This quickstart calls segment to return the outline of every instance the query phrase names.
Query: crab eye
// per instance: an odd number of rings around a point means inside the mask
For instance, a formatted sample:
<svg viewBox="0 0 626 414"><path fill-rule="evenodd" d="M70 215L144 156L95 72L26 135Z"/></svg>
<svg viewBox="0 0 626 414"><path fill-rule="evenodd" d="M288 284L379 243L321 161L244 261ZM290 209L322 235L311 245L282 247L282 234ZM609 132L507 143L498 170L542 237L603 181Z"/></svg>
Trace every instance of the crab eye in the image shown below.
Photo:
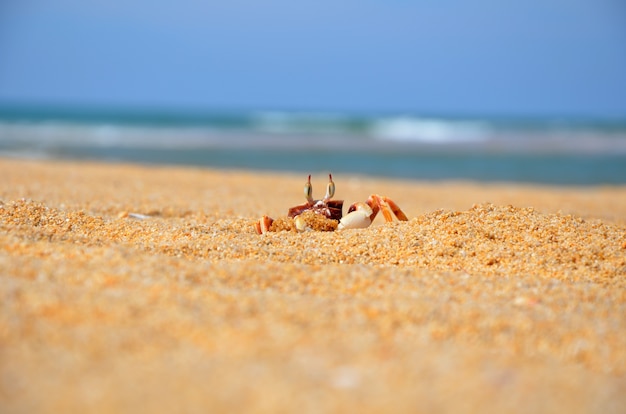
<svg viewBox="0 0 626 414"><path fill-rule="evenodd" d="M329 182L327 186L327 189L325 199L327 200L333 197L335 192L335 185L333 181L332 180L332 176L333 175L329 174Z"/></svg>
<svg viewBox="0 0 626 414"><path fill-rule="evenodd" d="M304 188L304 192L306 199L310 202L314 201L313 200L312 193L312 185L310 180L311 178L310 174L308 177L308 181L305 184Z"/></svg>
<svg viewBox="0 0 626 414"><path fill-rule="evenodd" d="M356 206L357 205L353 204L349 206L347 214L348 214L356 210Z"/></svg>

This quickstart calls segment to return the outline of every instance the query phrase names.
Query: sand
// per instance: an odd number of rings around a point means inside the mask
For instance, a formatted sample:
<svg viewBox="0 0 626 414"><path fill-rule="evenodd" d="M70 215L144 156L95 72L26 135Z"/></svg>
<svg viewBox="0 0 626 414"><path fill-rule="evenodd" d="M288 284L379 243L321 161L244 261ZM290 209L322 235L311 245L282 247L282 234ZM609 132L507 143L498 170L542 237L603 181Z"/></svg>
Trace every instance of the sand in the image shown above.
<svg viewBox="0 0 626 414"><path fill-rule="evenodd" d="M626 187L562 187L454 182L438 183L379 179L334 173L337 196L349 203L365 200L371 192L389 196L403 208L410 221L385 223L380 216L369 229L334 232L280 232L257 235L252 225L262 215L285 216L288 208L303 202L304 175L108 164L0 159L0 411L4 413L179 412L626 412ZM327 172L313 172L314 196L323 196Z"/></svg>

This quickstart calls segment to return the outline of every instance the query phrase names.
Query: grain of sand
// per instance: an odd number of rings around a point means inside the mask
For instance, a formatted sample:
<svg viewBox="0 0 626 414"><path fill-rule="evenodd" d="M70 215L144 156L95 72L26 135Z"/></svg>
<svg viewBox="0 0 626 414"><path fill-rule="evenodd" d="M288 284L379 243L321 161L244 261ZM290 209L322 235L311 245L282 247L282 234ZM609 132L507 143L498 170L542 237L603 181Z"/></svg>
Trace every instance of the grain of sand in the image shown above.
<svg viewBox="0 0 626 414"><path fill-rule="evenodd" d="M303 177L296 175L89 163L0 160L0 406L3 412L382 412L626 412L626 187L570 188L520 185L395 181L336 174L337 196L348 203L365 199L372 192L389 195L407 212L409 222L385 224L380 217L370 229L328 232L254 234L253 223L260 215L284 216L288 207L302 202ZM321 196L326 182L323 172L313 172L314 195Z"/></svg>

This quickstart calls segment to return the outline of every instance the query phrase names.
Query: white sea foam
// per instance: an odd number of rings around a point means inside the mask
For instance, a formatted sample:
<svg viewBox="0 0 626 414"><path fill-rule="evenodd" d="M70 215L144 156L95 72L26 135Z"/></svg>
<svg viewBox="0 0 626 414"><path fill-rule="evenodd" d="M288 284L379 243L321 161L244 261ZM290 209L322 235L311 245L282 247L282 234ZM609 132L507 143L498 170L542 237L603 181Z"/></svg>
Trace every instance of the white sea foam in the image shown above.
<svg viewBox="0 0 626 414"><path fill-rule="evenodd" d="M181 147L198 146L209 143L210 131L206 128L168 128L144 126L134 126L110 124L86 124L63 122L22 123L6 123L0 122L0 143L8 144L10 143L41 147L79 146L112 147Z"/></svg>
<svg viewBox="0 0 626 414"><path fill-rule="evenodd" d="M383 118L375 122L370 129L371 135L378 139L389 140L403 142L420 142L436 144L441 144L459 142L467 142L484 141L489 137L490 131L486 125L476 122L447 121L412 117L393 117L389 118Z"/></svg>
<svg viewBox="0 0 626 414"><path fill-rule="evenodd" d="M264 111L252 114L252 127L256 132L286 134L306 134L327 135L331 134L340 135L352 134L350 122L350 118L338 113L312 112L297 113L274 111Z"/></svg>

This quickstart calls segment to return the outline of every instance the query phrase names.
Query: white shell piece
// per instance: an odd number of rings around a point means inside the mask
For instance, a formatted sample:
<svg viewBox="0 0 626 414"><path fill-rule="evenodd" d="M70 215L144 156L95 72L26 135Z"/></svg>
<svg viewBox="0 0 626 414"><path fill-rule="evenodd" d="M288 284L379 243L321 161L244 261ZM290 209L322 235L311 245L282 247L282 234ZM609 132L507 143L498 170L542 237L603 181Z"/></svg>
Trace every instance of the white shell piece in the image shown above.
<svg viewBox="0 0 626 414"><path fill-rule="evenodd" d="M296 228L298 232L303 232L311 229L307 224L305 220L300 216L296 216L294 220Z"/></svg>

